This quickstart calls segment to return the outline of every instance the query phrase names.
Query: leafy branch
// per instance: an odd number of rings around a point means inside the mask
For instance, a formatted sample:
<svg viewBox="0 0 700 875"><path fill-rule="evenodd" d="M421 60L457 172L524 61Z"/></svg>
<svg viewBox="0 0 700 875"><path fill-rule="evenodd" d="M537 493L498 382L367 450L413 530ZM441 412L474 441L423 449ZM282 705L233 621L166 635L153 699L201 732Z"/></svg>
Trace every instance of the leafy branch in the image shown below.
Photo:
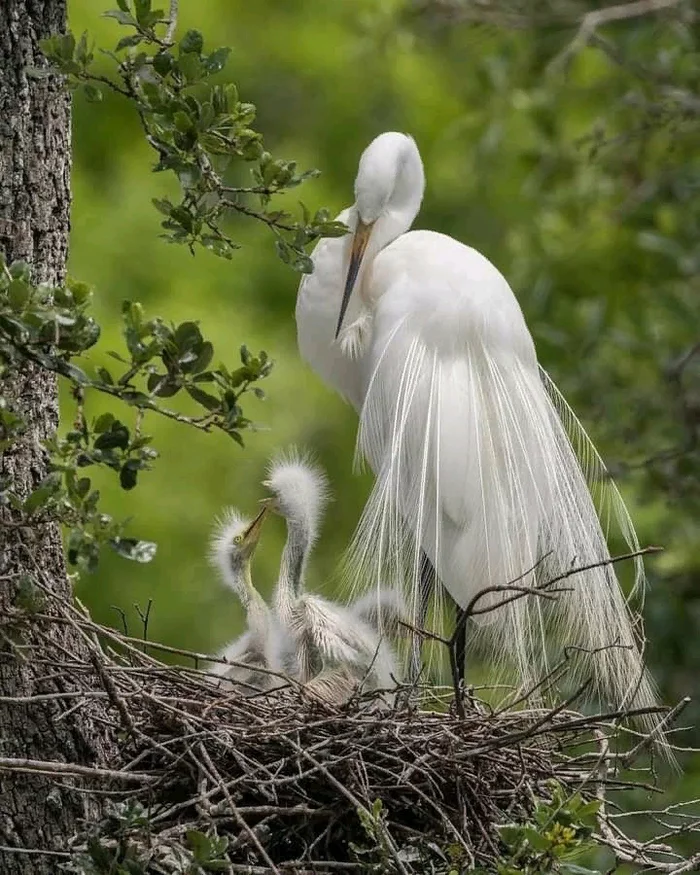
<svg viewBox="0 0 700 875"><path fill-rule="evenodd" d="M3 526L36 525L57 521L69 528L68 559L73 564L93 571L97 566L101 545L108 544L124 557L147 562L155 555L155 545L123 536L124 523L116 522L99 508L100 495L83 469L98 465L115 472L123 489L130 490L137 485L139 472L149 469L158 454L151 446L152 436L143 432L144 414L151 412L206 431L219 429L243 446L242 432L253 425L240 408L241 397L250 390L259 398L264 398L263 390L253 384L269 375L273 364L264 351L255 356L242 346L240 367L211 366L215 350L193 321L169 326L161 318L146 319L141 304L125 301L122 308L124 351L107 353L118 364L109 368L99 364L90 372L74 363L97 343L101 329L88 310L92 293L86 284L70 280L58 288L32 284L30 266L21 260L8 265L0 258L0 379L30 362L69 380L76 408L72 427L64 437L54 437L45 443L51 458L48 474L31 494L21 497L9 483L0 483L0 503L11 511L10 519L3 519ZM109 411L90 421L85 413L85 394L89 389L108 396L136 409L136 422L132 430ZM21 411L0 397L0 452L10 453L26 431ZM162 400L180 394L197 410L192 415L163 405Z"/></svg>
<svg viewBox="0 0 700 875"><path fill-rule="evenodd" d="M30 76L43 77L59 71L72 89L81 88L88 100L101 102L105 88L130 101L137 113L147 141L158 155L155 171L171 171L179 181L181 196L178 202L165 198L152 201L163 217L162 226L166 240L187 245L192 252L199 245L228 260L239 245L223 230L224 222L235 213L262 222L273 232L279 257L298 271L309 274L313 267L305 248L323 236L341 236L348 231L342 223L333 221L323 208L312 215L302 204L299 219L287 211L271 208L271 200L319 174L316 170L299 171L295 162L275 158L264 148L262 136L253 126L257 107L241 100L235 83L212 84L211 79L224 69L231 49L224 47L205 52L203 34L190 29L177 44L174 40L175 3L168 17L149 0L118 0L118 9L104 13L129 31L110 51L99 51L112 62L111 76L100 73L86 32L78 39L71 33L50 36L40 44L52 67L29 69ZM236 176L248 164L251 185L236 185Z"/></svg>

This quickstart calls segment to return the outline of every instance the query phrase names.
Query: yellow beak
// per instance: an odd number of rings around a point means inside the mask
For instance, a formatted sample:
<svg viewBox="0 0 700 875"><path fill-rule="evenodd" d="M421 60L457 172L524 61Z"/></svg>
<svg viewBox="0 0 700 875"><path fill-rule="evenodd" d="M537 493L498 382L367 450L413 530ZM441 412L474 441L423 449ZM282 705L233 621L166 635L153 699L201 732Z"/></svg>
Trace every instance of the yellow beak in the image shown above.
<svg viewBox="0 0 700 875"><path fill-rule="evenodd" d="M264 506L248 527L243 534L243 540L245 544L252 547L256 546L260 536L264 519L268 511L268 507Z"/></svg>
<svg viewBox="0 0 700 875"><path fill-rule="evenodd" d="M358 218L357 226L352 241L349 265L335 335L336 340L341 329L346 310L361 266L363 257L369 241L372 229L373 223L366 224Z"/></svg>

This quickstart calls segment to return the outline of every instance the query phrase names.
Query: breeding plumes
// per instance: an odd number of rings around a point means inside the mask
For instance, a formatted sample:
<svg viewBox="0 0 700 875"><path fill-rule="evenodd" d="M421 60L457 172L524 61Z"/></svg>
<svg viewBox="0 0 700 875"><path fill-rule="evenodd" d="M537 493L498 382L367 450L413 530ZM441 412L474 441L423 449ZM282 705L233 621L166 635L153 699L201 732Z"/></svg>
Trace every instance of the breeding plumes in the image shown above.
<svg viewBox="0 0 700 875"><path fill-rule="evenodd" d="M287 540L283 550L279 576L273 598L275 614L284 632L276 657L289 675L308 685L320 695L333 701L344 701L358 688L387 690L394 687L398 672L393 650L385 637L396 628L403 609L397 595L381 591L346 607L306 591L305 581L307 561L316 539L328 495L327 481L322 471L308 461L294 455L272 462L265 485L273 495L265 504L285 518L287 529Z"/></svg>
<svg viewBox="0 0 700 875"><path fill-rule="evenodd" d="M654 685L645 671L633 615L618 584L606 541L614 524L633 552L639 547L625 504L583 428L537 360L534 344L516 297L499 271L480 253L441 233L409 230L424 198L424 170L416 144L410 136L392 132L379 135L362 154L356 179L354 205L338 216L352 232L343 238L322 240L313 252L314 272L300 284L296 312L299 352L323 380L346 397L360 413L356 453L374 469L376 480L350 548L356 587L387 585L404 591L415 623L424 619L424 552L442 585L462 609L481 591L511 583L531 588L575 567L598 566L566 580L571 589L550 603L541 598L523 597L473 619L490 641L496 666L512 664L525 688L536 682L547 668L545 626L561 644L589 654L583 667L595 677L600 695L618 706L645 707L655 704ZM501 603L504 594L489 590L478 603L481 610ZM635 590L644 586L643 564L635 558Z"/></svg>
<svg viewBox="0 0 700 875"><path fill-rule="evenodd" d="M210 548L210 559L228 588L234 592L246 612L247 622L246 631L223 649L219 656L239 665L215 663L209 668L212 673L224 677L245 694L249 695L279 685L279 679L263 670L281 671L282 667L276 657L282 632L275 616L252 583L251 562L258 543L267 508L263 508L252 521L245 519L236 509L231 509L217 527L212 538Z"/></svg>

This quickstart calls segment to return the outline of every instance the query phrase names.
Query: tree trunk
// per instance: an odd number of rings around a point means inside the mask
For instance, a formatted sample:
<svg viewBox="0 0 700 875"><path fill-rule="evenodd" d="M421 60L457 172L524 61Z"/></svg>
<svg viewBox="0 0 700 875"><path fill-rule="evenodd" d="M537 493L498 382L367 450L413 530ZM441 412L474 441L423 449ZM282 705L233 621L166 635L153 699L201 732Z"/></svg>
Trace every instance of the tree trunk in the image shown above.
<svg viewBox="0 0 700 875"><path fill-rule="evenodd" d="M38 40L65 29L66 0L1 0L0 5L0 246L7 261L22 259L32 264L34 280L54 284L64 279L69 225L70 189L70 102L56 77L38 80L26 78L25 67L42 65ZM88 650L78 631L69 626L37 621L17 624L18 588L38 579L64 600L71 597L58 526L52 524L29 528L12 526L12 512L0 507L0 696L17 698L65 691L71 685L52 665L64 648L73 654L84 654L89 667ZM56 872L58 856L27 853L33 849L63 851L85 813L84 796L67 784L36 774L23 774L0 769L0 872L4 875ZM0 699L0 757L101 764L110 749L105 730L99 728L100 707L79 708L59 721L58 716L76 703L69 699L11 702ZM0 458L0 478L22 496L31 492L46 474L46 457L39 443L56 429L58 413L55 378L28 364L20 373L13 373L0 382L0 396L20 412L28 427L21 440ZM50 598L42 610L52 611Z"/></svg>

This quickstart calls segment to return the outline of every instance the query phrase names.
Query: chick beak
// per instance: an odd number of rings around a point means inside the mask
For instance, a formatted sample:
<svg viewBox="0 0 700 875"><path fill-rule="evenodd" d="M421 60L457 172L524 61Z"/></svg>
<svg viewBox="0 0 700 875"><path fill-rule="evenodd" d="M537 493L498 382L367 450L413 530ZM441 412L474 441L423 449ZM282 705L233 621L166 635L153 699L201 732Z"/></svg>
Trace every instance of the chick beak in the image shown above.
<svg viewBox="0 0 700 875"><path fill-rule="evenodd" d="M338 337L354 286L358 276L364 254L368 244L374 223L365 223L358 218L357 226L352 241L349 265L334 339Z"/></svg>
<svg viewBox="0 0 700 875"><path fill-rule="evenodd" d="M259 504L261 504L263 508L263 512L271 511L279 514L280 507L278 498L275 496L271 496L260 500Z"/></svg>
<svg viewBox="0 0 700 875"><path fill-rule="evenodd" d="M243 539L245 544L251 547L255 547L260 537L263 522L268 511L268 507L264 506L245 531L243 535Z"/></svg>

